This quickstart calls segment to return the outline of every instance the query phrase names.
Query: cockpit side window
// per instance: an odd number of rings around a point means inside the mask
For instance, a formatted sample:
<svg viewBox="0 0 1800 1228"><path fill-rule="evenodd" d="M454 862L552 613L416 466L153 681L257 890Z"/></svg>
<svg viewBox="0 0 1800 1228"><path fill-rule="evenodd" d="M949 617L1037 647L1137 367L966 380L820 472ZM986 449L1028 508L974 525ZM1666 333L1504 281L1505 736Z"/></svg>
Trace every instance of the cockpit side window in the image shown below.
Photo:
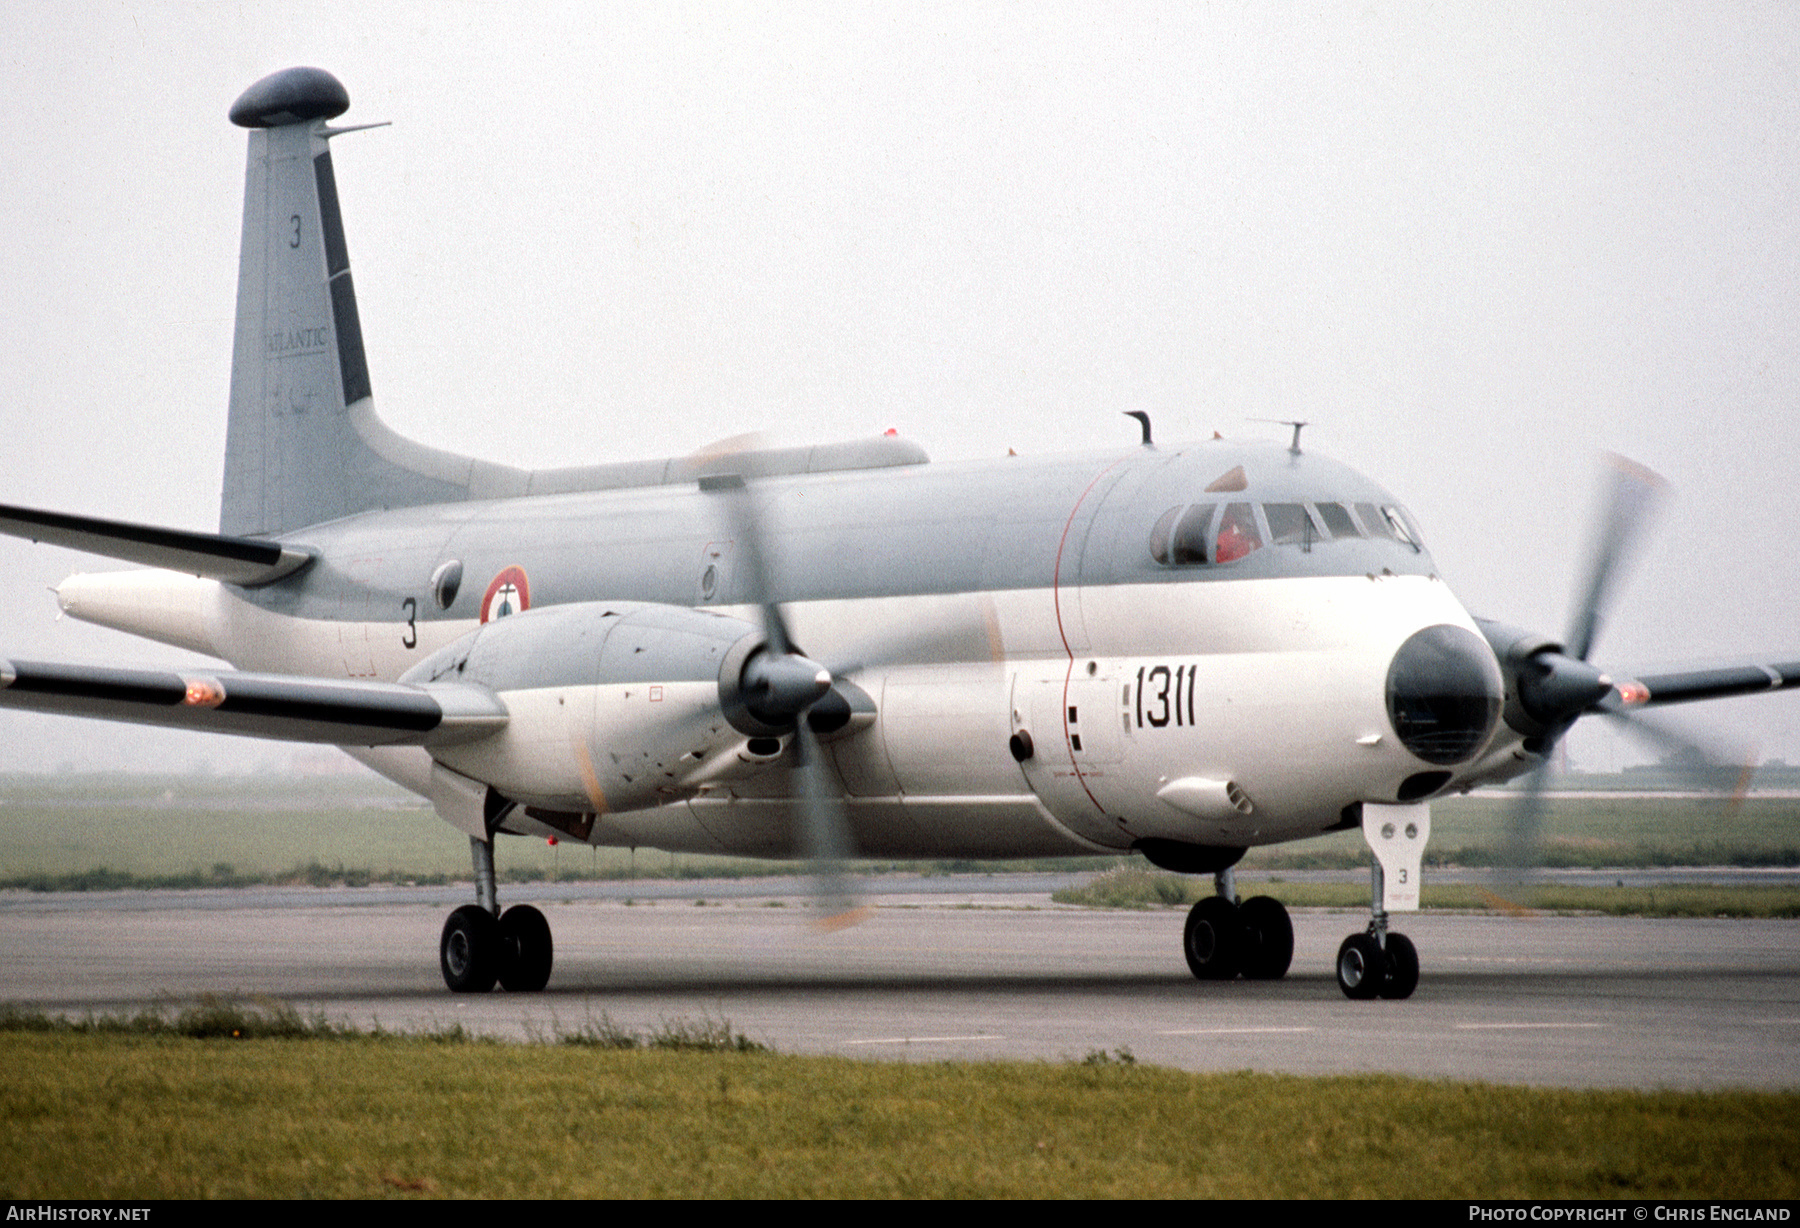
<svg viewBox="0 0 1800 1228"><path fill-rule="evenodd" d="M1416 552L1422 549L1401 510L1397 507L1383 506L1381 510L1396 539L1402 543L1411 546Z"/></svg>
<svg viewBox="0 0 1800 1228"><path fill-rule="evenodd" d="M1159 564L1167 565L1171 562L1170 551L1171 536L1178 516L1183 509L1178 505L1167 510L1158 520L1152 530L1149 546L1151 556Z"/></svg>
<svg viewBox="0 0 1800 1228"><path fill-rule="evenodd" d="M1357 503L1354 508L1369 536L1389 539L1410 547L1416 552L1421 551L1422 547L1414 531L1399 507L1384 505L1378 508L1375 504Z"/></svg>
<svg viewBox="0 0 1800 1228"><path fill-rule="evenodd" d="M1203 564L1209 561L1207 549L1208 535L1216 504L1194 504L1181 519L1175 531L1171 545L1172 561L1177 564Z"/></svg>
<svg viewBox="0 0 1800 1228"><path fill-rule="evenodd" d="M1215 561L1222 564L1241 559L1260 547L1262 543L1252 505L1248 503L1226 504L1221 515L1214 554Z"/></svg>
<svg viewBox="0 0 1800 1228"><path fill-rule="evenodd" d="M1162 565L1185 565L1204 564L1209 561L1208 542L1216 504L1206 503L1169 508L1158 520L1152 530L1149 546L1151 557Z"/></svg>

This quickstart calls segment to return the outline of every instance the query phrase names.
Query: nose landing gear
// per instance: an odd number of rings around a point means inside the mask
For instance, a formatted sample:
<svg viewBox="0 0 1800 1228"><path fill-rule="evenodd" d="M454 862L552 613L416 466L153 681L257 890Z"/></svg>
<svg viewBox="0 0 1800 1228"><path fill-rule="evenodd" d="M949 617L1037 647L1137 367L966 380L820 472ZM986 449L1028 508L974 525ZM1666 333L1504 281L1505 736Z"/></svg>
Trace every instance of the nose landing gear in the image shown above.
<svg viewBox="0 0 1800 1228"><path fill-rule="evenodd" d="M1419 975L1418 957L1413 942L1401 933L1386 933L1385 942L1372 930L1347 936L1339 949L1336 967L1338 982L1345 995L1353 1000L1402 999L1409 997L1417 986Z"/></svg>
<svg viewBox="0 0 1800 1228"><path fill-rule="evenodd" d="M1417 987L1420 971L1416 947L1405 935L1388 931L1389 909L1411 911L1419 907L1419 881L1423 850L1430 830L1428 805L1384 806L1365 804L1361 830L1373 853L1371 864L1371 921L1365 931L1348 936L1340 946L1335 967L1341 991L1352 1000L1408 999Z"/></svg>

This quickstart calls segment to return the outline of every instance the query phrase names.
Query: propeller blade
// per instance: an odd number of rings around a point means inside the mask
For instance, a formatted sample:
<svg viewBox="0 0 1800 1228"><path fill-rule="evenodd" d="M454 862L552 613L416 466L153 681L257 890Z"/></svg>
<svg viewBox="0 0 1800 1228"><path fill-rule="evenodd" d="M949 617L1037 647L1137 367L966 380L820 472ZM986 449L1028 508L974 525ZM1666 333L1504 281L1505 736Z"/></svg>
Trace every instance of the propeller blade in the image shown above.
<svg viewBox="0 0 1800 1228"><path fill-rule="evenodd" d="M1681 776L1694 791L1719 794L1728 798L1728 810L1734 814L1748 793L1759 757L1756 749L1710 737L1696 736L1678 728L1671 722L1642 711L1626 710L1604 714L1632 736L1660 751L1660 760Z"/></svg>
<svg viewBox="0 0 1800 1228"><path fill-rule="evenodd" d="M803 719L794 735L794 751L802 788L801 810L803 843L812 868L819 911L814 926L829 933L862 922L872 910L860 904L846 865L854 851L847 816L824 763L824 748Z"/></svg>
<svg viewBox="0 0 1800 1228"><path fill-rule="evenodd" d="M1800 664L1753 664L1676 671L1619 680L1586 663L1642 533L1669 492L1666 481L1641 465L1615 455L1609 457L1603 508L1563 651L1511 628L1492 623L1483 628L1506 667L1512 668L1520 720L1535 723L1535 729L1509 715L1515 729L1538 737L1534 751L1543 757L1508 816L1499 881L1523 887L1540 861L1551 750L1582 714L1604 714L1659 750L1663 761L1684 774L1696 790L1729 794L1733 810L1748 790L1756 754L1692 736L1646 714L1648 706L1783 689L1800 683ZM1509 911L1522 911L1498 893L1487 893L1491 903Z"/></svg>
<svg viewBox="0 0 1800 1228"><path fill-rule="evenodd" d="M906 663L967 663L1004 660L1004 654L991 601L984 601L978 610L972 609L964 616L938 618L929 624L899 629L889 627L865 637L831 655L828 664L833 677L847 677L865 670Z"/></svg>
<svg viewBox="0 0 1800 1228"><path fill-rule="evenodd" d="M1573 613L1565 647L1571 657L1586 661L1636 545L1667 493L1668 482L1650 470L1617 454L1608 456L1604 504L1598 532L1589 553L1585 579Z"/></svg>
<svg viewBox="0 0 1800 1228"><path fill-rule="evenodd" d="M1519 702L1527 717L1545 727L1539 752L1545 757L1527 779L1525 788L1508 817L1498 880L1514 890L1526 886L1542 859L1543 826L1552 749L1580 715L1613 693L1613 680L1587 663L1600 628L1623 579L1634 550L1667 491L1667 481L1645 467L1613 453L1607 457L1601 515L1591 545L1563 651L1541 650L1522 664L1515 680ZM1509 912L1530 912L1495 891L1489 901Z"/></svg>
<svg viewBox="0 0 1800 1228"><path fill-rule="evenodd" d="M1547 758L1527 776L1523 790L1508 812L1499 860L1489 876L1490 886L1476 888L1489 906L1506 915L1517 917L1535 917L1537 910L1519 901L1524 889L1533 885L1541 858L1543 818L1547 807L1546 790L1551 768Z"/></svg>
<svg viewBox="0 0 1800 1228"><path fill-rule="evenodd" d="M1508 817L1507 829L1499 867L1499 879L1514 887L1525 885L1533 876L1541 861L1544 816L1547 806L1546 792L1551 771L1550 763L1547 759L1528 775L1524 788Z"/></svg>
<svg viewBox="0 0 1800 1228"><path fill-rule="evenodd" d="M1640 711L1616 711L1603 714L1633 736L1659 749L1662 759L1684 777L1693 791L1725 795L1728 799L1728 813L1734 814L1748 792L1757 759L1756 751L1685 733L1666 721ZM1484 891L1490 905L1519 916L1533 911L1501 892L1517 894L1520 889L1531 885L1542 862L1543 830L1551 765L1547 759L1527 777L1524 789L1509 814L1501 859L1497 868L1495 890Z"/></svg>
<svg viewBox="0 0 1800 1228"><path fill-rule="evenodd" d="M729 473L701 477L700 489L716 494L735 542L746 594L751 602L760 608L770 648L779 655L792 654L795 648L785 619L773 596L775 589L765 548L766 535L756 497L741 474Z"/></svg>
<svg viewBox="0 0 1800 1228"><path fill-rule="evenodd" d="M774 725L794 721L792 744L800 790L800 845L811 864L821 915L814 924L827 932L859 923L870 911L858 905L846 867L854 851L850 828L841 800L825 762L823 746L807 720L810 710L832 690L832 671L799 653L779 604L761 507L750 484L738 473L701 477L701 488L716 493L732 529L747 598L760 608L767 645L746 663L741 683L753 715Z"/></svg>

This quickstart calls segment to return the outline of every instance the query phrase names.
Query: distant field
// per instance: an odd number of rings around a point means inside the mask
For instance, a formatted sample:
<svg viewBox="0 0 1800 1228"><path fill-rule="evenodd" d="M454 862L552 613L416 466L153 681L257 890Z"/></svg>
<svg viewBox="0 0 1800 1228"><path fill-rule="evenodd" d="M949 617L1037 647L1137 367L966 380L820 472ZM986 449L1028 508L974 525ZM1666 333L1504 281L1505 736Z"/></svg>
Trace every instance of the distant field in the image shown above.
<svg viewBox="0 0 1800 1228"><path fill-rule="evenodd" d="M1800 866L1800 797L1750 797L1734 805L1729 798L1670 796L1550 798L1543 820L1544 864L1551 866L1602 867L1681 865ZM1490 794L1449 798L1432 803L1432 831L1426 859L1433 864L1486 865L1494 863L1504 845L1514 798ZM1351 830L1296 844L1251 850L1244 865L1293 868L1364 865L1368 855L1360 834Z"/></svg>
<svg viewBox="0 0 1800 1228"><path fill-rule="evenodd" d="M248 878L260 881L313 867L388 880L437 881L470 877L468 838L440 820L425 801L376 777L273 785L256 780L100 778L70 782L15 778L0 780L0 885L20 885L29 875L64 876L106 870L139 877L184 875L219 881ZM642 872L668 873L684 860L653 851L604 850L518 838L501 844L501 868L548 876L629 873L634 865ZM703 864L724 859L688 858L687 862Z"/></svg>
<svg viewBox="0 0 1800 1228"><path fill-rule="evenodd" d="M209 778L0 778L0 886L144 886L147 879L182 885L297 878L306 881L439 881L469 877L468 842L412 795L373 776L304 781ZM1552 800L1545 820L1546 864L1595 866L1718 865L1800 865L1800 798L1751 798L1734 809L1721 799L1606 796ZM686 877L769 872L769 863L649 851L605 850L519 838L501 842L499 861L503 873L527 877ZM1485 796L1435 802L1430 860L1460 864L1489 865L1502 842L1510 798ZM1360 835L1346 831L1303 843L1250 852L1246 868L1358 867L1367 863ZM1105 869L1118 859L1096 858L1033 865ZM926 869L981 870L1012 863L930 863Z"/></svg>

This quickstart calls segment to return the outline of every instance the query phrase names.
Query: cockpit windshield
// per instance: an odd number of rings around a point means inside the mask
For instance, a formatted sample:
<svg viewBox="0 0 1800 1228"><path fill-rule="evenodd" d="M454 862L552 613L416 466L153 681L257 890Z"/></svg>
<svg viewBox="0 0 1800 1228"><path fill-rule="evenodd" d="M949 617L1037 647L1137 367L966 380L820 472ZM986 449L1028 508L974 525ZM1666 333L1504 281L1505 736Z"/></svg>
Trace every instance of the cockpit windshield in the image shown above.
<svg viewBox="0 0 1800 1228"><path fill-rule="evenodd" d="M1287 501L1262 503L1245 502L1180 504L1165 510L1152 527L1148 549L1153 559L1164 566L1225 565L1242 559L1267 546L1296 548L1309 553L1318 543L1367 539L1392 541L1418 552L1422 549L1407 517L1399 507L1369 503Z"/></svg>

